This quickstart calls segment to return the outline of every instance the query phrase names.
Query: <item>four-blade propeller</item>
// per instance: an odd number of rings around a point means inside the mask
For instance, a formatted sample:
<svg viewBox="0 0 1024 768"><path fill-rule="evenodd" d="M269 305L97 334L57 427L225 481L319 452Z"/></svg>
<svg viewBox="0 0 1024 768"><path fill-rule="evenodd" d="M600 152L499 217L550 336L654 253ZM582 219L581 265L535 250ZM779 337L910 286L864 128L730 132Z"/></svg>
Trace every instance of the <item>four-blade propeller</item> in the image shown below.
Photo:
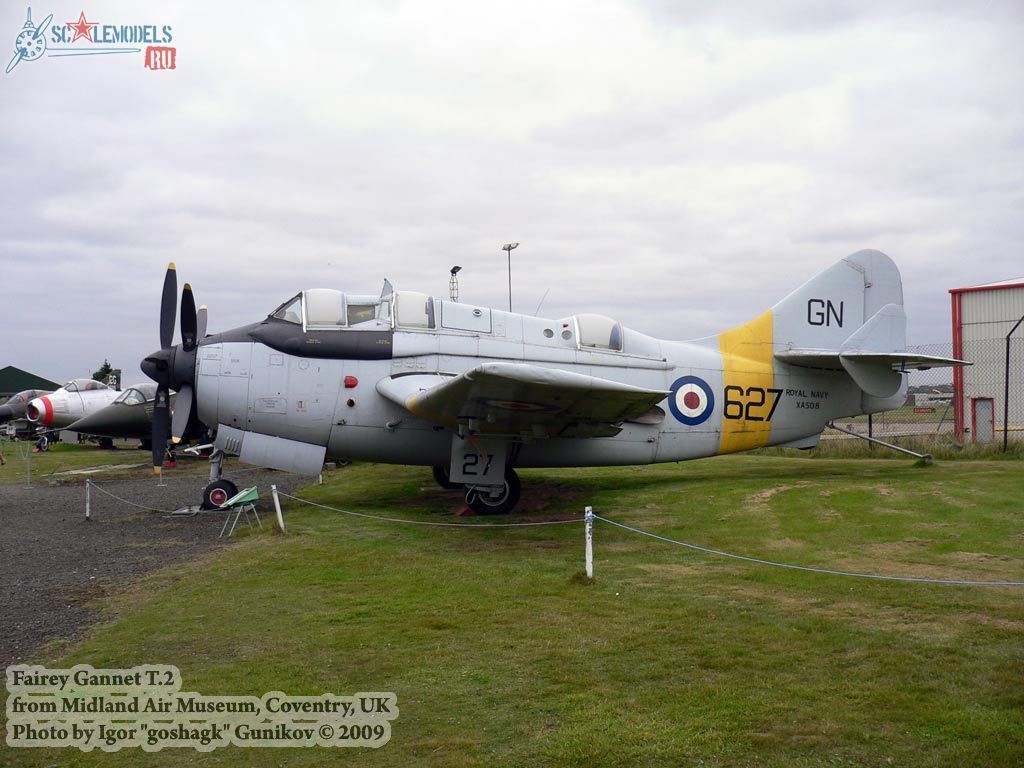
<svg viewBox="0 0 1024 768"><path fill-rule="evenodd" d="M197 313L191 285L185 283L182 293L180 312L181 345L172 346L177 309L177 280L174 262L168 266L164 281L160 305L159 328L161 349L145 358L141 366L144 373L158 384L154 406L152 430L152 455L154 470L160 471L169 437L176 444L199 422L194 416L196 409L194 382L197 345L206 334L207 312L205 305ZM170 404L170 389L178 391L172 416Z"/></svg>

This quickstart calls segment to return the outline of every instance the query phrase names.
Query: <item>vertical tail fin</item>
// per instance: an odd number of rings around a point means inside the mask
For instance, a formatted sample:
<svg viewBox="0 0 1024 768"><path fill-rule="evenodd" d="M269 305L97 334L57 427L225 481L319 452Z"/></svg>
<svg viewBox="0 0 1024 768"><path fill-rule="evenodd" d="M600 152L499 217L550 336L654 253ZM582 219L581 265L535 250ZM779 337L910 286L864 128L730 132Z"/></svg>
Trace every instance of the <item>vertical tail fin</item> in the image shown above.
<svg viewBox="0 0 1024 768"><path fill-rule="evenodd" d="M902 315L903 296L901 275L894 262L883 253L873 250L863 250L846 257L814 277L774 306L772 310L774 322L774 343L777 350L798 349L839 350L857 337L862 344L861 328L890 305L894 305ZM905 322L886 325L885 348L876 351L891 351L905 348ZM881 343L882 323L880 319L870 340ZM891 317L888 310L884 317Z"/></svg>

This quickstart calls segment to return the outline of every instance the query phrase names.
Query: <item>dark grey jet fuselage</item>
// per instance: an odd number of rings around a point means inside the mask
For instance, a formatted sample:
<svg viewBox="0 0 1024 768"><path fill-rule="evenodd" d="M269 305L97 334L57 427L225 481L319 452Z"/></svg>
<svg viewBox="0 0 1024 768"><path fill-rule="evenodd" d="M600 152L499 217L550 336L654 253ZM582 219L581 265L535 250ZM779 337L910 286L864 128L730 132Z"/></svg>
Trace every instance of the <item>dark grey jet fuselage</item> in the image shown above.
<svg viewBox="0 0 1024 768"><path fill-rule="evenodd" d="M148 445L152 431L152 422L156 385L148 382L134 385L121 392L111 404L72 423L67 429L71 431L103 438L139 439ZM174 396L170 397L173 405Z"/></svg>

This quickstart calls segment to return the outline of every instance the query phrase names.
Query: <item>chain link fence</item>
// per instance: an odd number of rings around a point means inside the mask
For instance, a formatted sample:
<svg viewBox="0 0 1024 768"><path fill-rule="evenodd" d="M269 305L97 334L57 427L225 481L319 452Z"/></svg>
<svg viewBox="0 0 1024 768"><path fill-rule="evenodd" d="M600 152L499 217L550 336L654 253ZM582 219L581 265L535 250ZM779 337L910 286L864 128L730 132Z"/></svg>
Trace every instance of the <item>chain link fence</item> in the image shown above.
<svg viewBox="0 0 1024 768"><path fill-rule="evenodd" d="M1009 380L1006 376L1006 338L1002 337L965 342L963 357L974 364L956 372L950 367L908 372L908 390L906 402L898 409L873 415L837 420L837 426L890 442L931 442L940 444L959 445L972 443L1001 444L1003 440L1004 404L1008 402L1007 423L1007 441L1024 441L1024 338L1011 338ZM953 358L953 344L947 342L909 347L909 352ZM855 440L848 435L828 428L823 435L824 440Z"/></svg>

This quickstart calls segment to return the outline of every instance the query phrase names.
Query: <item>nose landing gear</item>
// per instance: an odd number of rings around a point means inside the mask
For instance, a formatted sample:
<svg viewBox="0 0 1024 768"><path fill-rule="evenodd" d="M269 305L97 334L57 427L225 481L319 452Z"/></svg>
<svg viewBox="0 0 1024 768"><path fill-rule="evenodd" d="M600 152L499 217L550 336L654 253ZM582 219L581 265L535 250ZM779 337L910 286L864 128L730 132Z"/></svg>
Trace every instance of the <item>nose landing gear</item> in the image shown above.
<svg viewBox="0 0 1024 768"><path fill-rule="evenodd" d="M236 485L230 481L225 479L219 479L210 483L204 488L203 497L202 509L209 510L215 509L219 507L225 502L237 494L238 490Z"/></svg>
<svg viewBox="0 0 1024 768"><path fill-rule="evenodd" d="M203 495L202 509L207 510L217 509L223 503L239 493L237 487L233 482L222 478L224 453L216 448L210 456L210 483L204 488Z"/></svg>

